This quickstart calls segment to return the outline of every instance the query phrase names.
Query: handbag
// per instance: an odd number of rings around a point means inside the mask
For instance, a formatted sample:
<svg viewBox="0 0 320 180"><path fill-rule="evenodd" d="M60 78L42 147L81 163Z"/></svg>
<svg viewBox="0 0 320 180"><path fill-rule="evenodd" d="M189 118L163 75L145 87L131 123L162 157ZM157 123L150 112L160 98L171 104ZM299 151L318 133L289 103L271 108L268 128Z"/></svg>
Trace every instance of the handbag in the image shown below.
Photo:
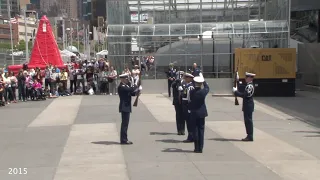
<svg viewBox="0 0 320 180"><path fill-rule="evenodd" d="M114 79L109 77L108 78L108 82L111 83L115 80Z"/></svg>

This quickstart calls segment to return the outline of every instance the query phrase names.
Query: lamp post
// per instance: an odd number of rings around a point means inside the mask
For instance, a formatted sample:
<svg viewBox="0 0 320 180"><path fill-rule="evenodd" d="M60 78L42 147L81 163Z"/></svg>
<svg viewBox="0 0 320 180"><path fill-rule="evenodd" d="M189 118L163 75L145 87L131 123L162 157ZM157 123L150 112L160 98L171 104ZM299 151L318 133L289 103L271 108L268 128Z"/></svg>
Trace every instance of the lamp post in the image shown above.
<svg viewBox="0 0 320 180"><path fill-rule="evenodd" d="M69 45L68 36L70 32L71 29L70 28L66 28L66 33L67 31L66 36L67 34L66 39L66 43L67 47L71 46Z"/></svg>
<svg viewBox="0 0 320 180"><path fill-rule="evenodd" d="M7 4L8 18L9 19L8 22L9 20L10 33L11 49L12 65L14 65L14 57L13 50L14 52L13 47L13 31L11 19L11 8L10 4L11 4L9 0L7 0Z"/></svg>
<svg viewBox="0 0 320 180"><path fill-rule="evenodd" d="M62 19L62 37L63 35L62 39L63 45L63 49L66 49L65 39L66 41L65 32L65 20L63 16Z"/></svg>
<svg viewBox="0 0 320 180"><path fill-rule="evenodd" d="M24 19L25 33L25 47L26 57L26 61L29 61L29 52L28 41L27 32L28 34L27 29L27 16L26 9L23 9L24 15Z"/></svg>
<svg viewBox="0 0 320 180"><path fill-rule="evenodd" d="M80 46L79 33L79 20L78 19L74 20L76 21L76 26L77 40L77 44L78 48L77 46L78 49L79 54L80 52Z"/></svg>
<svg viewBox="0 0 320 180"><path fill-rule="evenodd" d="M70 19L70 46L73 46L73 19Z"/></svg>
<svg viewBox="0 0 320 180"><path fill-rule="evenodd" d="M89 46L88 53L88 57L89 59L87 60L91 60L91 49L90 36L93 34L91 33L93 32L88 32L88 38L87 36L88 44L88 48ZM89 31L89 27L88 30Z"/></svg>

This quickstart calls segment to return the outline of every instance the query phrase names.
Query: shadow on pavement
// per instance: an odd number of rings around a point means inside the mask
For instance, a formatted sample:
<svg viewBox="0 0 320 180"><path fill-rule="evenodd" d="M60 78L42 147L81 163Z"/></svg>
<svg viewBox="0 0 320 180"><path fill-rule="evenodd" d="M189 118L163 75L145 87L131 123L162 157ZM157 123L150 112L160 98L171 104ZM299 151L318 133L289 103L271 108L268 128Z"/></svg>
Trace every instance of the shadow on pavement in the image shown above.
<svg viewBox="0 0 320 180"><path fill-rule="evenodd" d="M175 148L167 148L161 151L164 152L175 152L190 153L194 153L194 151L190 150L186 150Z"/></svg>
<svg viewBox="0 0 320 180"><path fill-rule="evenodd" d="M150 132L150 135L176 135L177 133L161 132Z"/></svg>
<svg viewBox="0 0 320 180"><path fill-rule="evenodd" d="M303 121L317 127L320 127L320 112L318 109L319 105L320 107L320 102L319 100L312 97L312 95L304 95L303 92L297 92L297 93L296 97L258 97L254 98L259 102L269 106L291 116L296 117L302 121ZM315 93L314 95L320 96L320 93Z"/></svg>
<svg viewBox="0 0 320 180"><path fill-rule="evenodd" d="M320 137L320 131L293 131L296 133L300 133L313 134L313 135L307 135L304 137ZM317 135L314 135L315 133Z"/></svg>
<svg viewBox="0 0 320 180"><path fill-rule="evenodd" d="M160 140L156 140L157 142L170 143L181 143L183 142L178 140L172 139L164 139Z"/></svg>
<svg viewBox="0 0 320 180"><path fill-rule="evenodd" d="M119 144L120 146L120 143L119 142L109 141L99 141L95 142L90 142L93 144L107 145L112 145Z"/></svg>
<svg viewBox="0 0 320 180"><path fill-rule="evenodd" d="M229 142L240 141L242 140L238 139L233 139L219 138L211 138L207 140L211 140L218 141L226 142L231 141Z"/></svg>

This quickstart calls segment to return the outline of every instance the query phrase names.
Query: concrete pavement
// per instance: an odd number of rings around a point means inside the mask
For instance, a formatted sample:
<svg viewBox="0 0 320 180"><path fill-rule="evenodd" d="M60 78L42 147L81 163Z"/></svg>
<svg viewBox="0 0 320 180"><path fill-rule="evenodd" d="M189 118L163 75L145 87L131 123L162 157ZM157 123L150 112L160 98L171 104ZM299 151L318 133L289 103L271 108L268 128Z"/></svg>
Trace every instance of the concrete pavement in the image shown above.
<svg viewBox="0 0 320 180"><path fill-rule="evenodd" d="M246 136L242 119L241 106L234 106L233 97L207 97L207 103L209 114L206 123L204 154L193 154L193 144L185 144L180 142L186 137L176 135L176 131L173 106L169 98L161 94L143 94L140 99L139 106L133 108L129 129L129 139L135 143L130 146L119 146L120 115L118 109L119 98L115 96L82 96L62 97L52 100L12 104L6 107L0 108L0 179L7 180L141 180L174 180L179 179L194 180L317 180L320 176L320 153L319 149L320 131L316 126L320 121L318 94L303 93L294 98L256 98L256 110L254 114L255 134L255 143L245 143L238 140Z"/></svg>

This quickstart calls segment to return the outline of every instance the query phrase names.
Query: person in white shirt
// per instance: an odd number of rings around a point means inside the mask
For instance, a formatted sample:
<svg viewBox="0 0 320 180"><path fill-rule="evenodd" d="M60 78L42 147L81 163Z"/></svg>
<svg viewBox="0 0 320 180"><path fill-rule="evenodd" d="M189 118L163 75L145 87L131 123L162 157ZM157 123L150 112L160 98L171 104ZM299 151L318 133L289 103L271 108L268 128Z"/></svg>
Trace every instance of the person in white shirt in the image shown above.
<svg viewBox="0 0 320 180"><path fill-rule="evenodd" d="M133 70L132 71L132 77L134 78L134 82L136 85L139 79L140 72L139 67L139 65L135 65Z"/></svg>
<svg viewBox="0 0 320 180"><path fill-rule="evenodd" d="M57 83L58 73L55 71L57 70L53 68L51 73L50 76L50 93L53 94L54 94L57 88Z"/></svg>
<svg viewBox="0 0 320 180"><path fill-rule="evenodd" d="M110 65L110 69L108 77L109 87L109 91L110 95L117 94L116 90L117 86L116 79L117 81L117 72L112 65L111 67Z"/></svg>
<svg viewBox="0 0 320 180"><path fill-rule="evenodd" d="M12 90L11 85L11 80L8 74L8 72L5 72L4 75L3 81L5 85L5 98L4 96L6 103L6 104L10 104L13 100Z"/></svg>
<svg viewBox="0 0 320 180"><path fill-rule="evenodd" d="M78 67L80 68L76 70L77 84L76 89L79 89L80 87L80 82L82 86L82 93L86 92L85 91L85 81L84 76L86 71L85 67L81 66Z"/></svg>

